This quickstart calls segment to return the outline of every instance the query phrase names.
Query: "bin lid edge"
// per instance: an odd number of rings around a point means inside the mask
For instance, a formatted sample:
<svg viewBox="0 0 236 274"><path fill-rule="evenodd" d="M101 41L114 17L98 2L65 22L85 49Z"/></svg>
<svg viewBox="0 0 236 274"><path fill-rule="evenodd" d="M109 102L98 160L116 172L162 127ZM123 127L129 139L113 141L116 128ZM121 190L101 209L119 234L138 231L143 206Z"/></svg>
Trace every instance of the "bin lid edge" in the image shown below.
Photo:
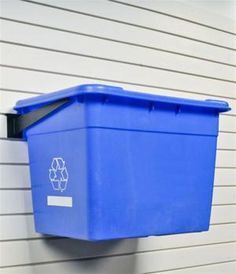
<svg viewBox="0 0 236 274"><path fill-rule="evenodd" d="M206 100L197 100L182 98L166 96L158 95L150 93L144 93L132 91L125 90L120 87L106 85L96 84L83 84L85 85L80 85L54 92L41 95L27 99L19 100L14 108L15 110L20 111L25 108L30 107L40 107L44 105L49 104L62 99L67 98L73 97L86 94L98 94L111 95L119 97L124 97L132 99L143 100L155 102L159 102L166 103L192 106L213 108L221 112L229 111L230 109L228 103L224 101L208 99Z"/></svg>

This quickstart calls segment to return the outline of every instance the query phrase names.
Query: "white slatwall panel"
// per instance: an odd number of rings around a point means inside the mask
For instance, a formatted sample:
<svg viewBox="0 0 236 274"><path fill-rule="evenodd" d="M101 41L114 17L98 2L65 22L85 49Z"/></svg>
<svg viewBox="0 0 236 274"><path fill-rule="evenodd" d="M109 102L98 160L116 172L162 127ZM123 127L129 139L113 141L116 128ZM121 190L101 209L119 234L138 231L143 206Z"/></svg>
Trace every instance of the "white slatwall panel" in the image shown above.
<svg viewBox="0 0 236 274"><path fill-rule="evenodd" d="M114 42L107 43L107 41L97 39L68 33L56 32L54 30L46 29L29 25L3 20L1 23L1 27L3 30L0 37L9 44L11 43L23 45L28 45L32 47L39 47L45 50L52 49L55 51L63 52L65 54L76 56L77 54L89 56L96 58L102 58L117 61L131 63L137 66L141 64L144 66L156 68L162 68L184 72L188 74L201 75L209 77L222 79L223 75L226 80L233 81L235 80L235 71L233 66L223 66L217 63L205 61L193 58L189 60L189 57L176 54L170 54L166 52L157 51L154 56L151 50L139 47L133 47L132 51L130 51L130 46L126 44L118 44ZM67 42L61 44L56 41L64 40ZM51 37L50 40L43 39L46 37ZM125 54L125 52L129 52L129 54Z"/></svg>
<svg viewBox="0 0 236 274"><path fill-rule="evenodd" d="M98 245L95 243L84 243L83 241L68 239L52 239L48 238L42 239L37 239L26 241L25 240L19 241L13 245L9 242L3 242L2 245L4 248L5 252L2 257L2 263L4 266L25 264L30 263L48 262L57 260L87 258L98 256L117 255L125 253L146 252L180 248L187 247L195 247L201 245L222 244L228 243L236 240L235 229L235 225L225 225L223 230L223 225L214 226L210 232L197 234L179 235L173 236L151 237L147 240L142 239L138 241L134 239L124 241L106 242ZM45 248L47 245L52 247L47 249ZM23 254L21 251L22 249L26 251ZM9 254L14 254L14 256L9 256ZM63 246L67 251L63 250ZM111 248L115 246L113 250Z"/></svg>
<svg viewBox="0 0 236 274"><path fill-rule="evenodd" d="M187 24L181 20L177 20L172 17L167 18L161 14L153 14L144 10L141 11L138 9L131 8L127 6L124 10L124 7L118 3L115 5L101 1L99 5L94 10L94 4L81 4L74 0L71 4L67 1L59 3L55 0L41 0L37 1L31 1L31 3L43 3L50 7L54 7L63 8L69 11L77 11L81 14L82 13L86 13L86 15L94 15L98 18L115 20L119 22L132 24L139 27L143 28L147 28L158 31L166 32L170 35L178 36L182 36L187 38L210 43L224 47L235 48L234 42L229 35L223 32L217 33L212 29L207 29L201 26L193 24ZM206 33L208 35L206 38Z"/></svg>
<svg viewBox="0 0 236 274"><path fill-rule="evenodd" d="M191 5L191 2L182 3L178 1L173 0L159 1L158 6L155 0L145 1L138 1L134 0L124 1L110 0L114 2L126 4L132 6L136 8L145 9L155 13L159 13L179 19L185 21L193 23L204 26L210 28L216 29L235 34L236 32L236 26L234 22L230 19L226 17L222 18L218 16L216 21L215 15L210 13L206 13L205 7L200 8L199 5L197 10L196 7Z"/></svg>
<svg viewBox="0 0 236 274"><path fill-rule="evenodd" d="M0 255L1 274L35 274L39 273L68 274L98 273L103 274L161 273L176 274L193 274L198 273L211 274L236 273L236 108L236 72L235 35L235 22L200 11L177 1L153 1L117 0L82 1L48 0L28 1L12 0L0 2L1 8L0 29L1 27L0 94ZM232 112L221 115L217 155L211 224L209 232L126 240L102 243L89 243L61 238L47 237L34 232L28 163L27 146L23 141L7 140L6 121L5 114L14 112L13 107L17 100L82 83L103 83L122 86L127 89L183 97L201 99L211 98L228 101L232 108Z"/></svg>
<svg viewBox="0 0 236 274"><path fill-rule="evenodd" d="M16 3L11 0L9 5L6 0L2 2L3 17L7 19L12 19L48 27L55 29L58 31L69 32L76 34L84 34L87 36L94 36L102 38L106 40L108 39L149 48L168 50L172 52L180 52L189 55L229 64L236 64L235 55L231 50L227 50L221 47L211 46L210 48L205 42L199 42L189 39L171 35L162 32L154 31L133 26L129 24L122 23L123 19L122 17L125 16L125 20L132 20L130 12L134 12L132 9L127 10L127 7L122 8L122 12L118 12L119 6L99 0L99 5L89 4L85 4L81 1L76 4L77 1L71 1L70 5L77 6L76 8L84 11L84 7L92 16L88 16L77 13L65 11L61 9L50 8L32 3ZM134 19L139 23L140 17L135 12ZM57 5L69 5L64 1L56 2ZM107 20L94 17L98 14L108 19ZM208 39L209 35L206 28L205 39ZM146 21L149 22L150 13L146 17ZM218 32L214 32L214 36L222 35ZM111 13L116 18L112 20ZM156 22L160 23L157 17ZM224 38L220 43L224 43ZM169 18L167 16L166 24ZM120 23L114 20L122 21Z"/></svg>
<svg viewBox="0 0 236 274"><path fill-rule="evenodd" d="M45 237L39 234L34 231L33 217L32 214L22 214L20 215L2 215L0 218L1 224L0 233L1 239L5 241L10 240L18 240L32 238L42 238ZM214 206L212 209L211 225L211 229L209 233L206 231L207 235L211 235L211 231L215 229L215 227L221 226L221 232L234 222L236 222L236 205L221 205L219 206ZM181 236L175 236L171 237L173 244L176 244L175 238L179 238ZM232 234L228 234L230 238L235 230L235 226L230 226L231 228ZM220 237L220 232L217 237L219 237L219 241L223 241L223 237L225 237L225 233ZM202 237L203 234L199 234L195 234L196 240ZM190 237L191 233L186 236ZM190 244L187 239L186 243ZM147 242L147 239L143 240ZM185 239L186 234L183 238ZM164 236L164 241L166 238ZM17 230L14 228L17 227ZM181 246L182 242L179 245Z"/></svg>
<svg viewBox="0 0 236 274"><path fill-rule="evenodd" d="M78 56L66 55L56 52L49 52L42 50L20 46L12 45L1 43L2 59L3 64L11 67L15 65L16 58L18 59L17 66L22 67L46 71L46 70L53 71L57 73L67 74L75 76L80 75L79 73L82 69L84 76L90 76L101 79L106 75L107 79L111 79L118 82L124 81L133 83L137 80L137 84L145 85L145 83L149 83L154 86L157 85L163 86L169 81L169 87L173 89L177 88L185 90L190 90L194 87L196 87L203 92L209 94L220 95L224 94L229 97L235 98L236 94L235 83L226 81L221 81L213 79L209 79L202 77L194 77L186 74L169 72L162 69L158 70L139 66L133 66L125 64L113 62Z"/></svg>
<svg viewBox="0 0 236 274"><path fill-rule="evenodd" d="M179 269L176 269L164 272L166 274L197 274L201 273L214 274L220 274L224 273L231 274L235 274L236 264L236 262L234 261L230 262L229 260L229 262L218 264L219 263L214 263L210 265L198 267L192 267L184 269L183 268ZM156 272L152 272L152 274L163 274L163 272Z"/></svg>
<svg viewBox="0 0 236 274"><path fill-rule="evenodd" d="M39 274L43 273L72 274L76 273L89 274L93 273L114 274L128 273L131 274L137 273L138 274L171 269L192 267L198 265L202 265L222 262L231 262L235 259L236 245L235 243L227 243L223 244L218 244L187 248L174 249L159 251L141 252L128 255L105 257L99 259L85 260L77 260L75 259L68 262L60 262L47 264L31 265L12 268L12 267L4 269L4 274L32 274L30 273ZM60 250L63 250L63 245Z"/></svg>

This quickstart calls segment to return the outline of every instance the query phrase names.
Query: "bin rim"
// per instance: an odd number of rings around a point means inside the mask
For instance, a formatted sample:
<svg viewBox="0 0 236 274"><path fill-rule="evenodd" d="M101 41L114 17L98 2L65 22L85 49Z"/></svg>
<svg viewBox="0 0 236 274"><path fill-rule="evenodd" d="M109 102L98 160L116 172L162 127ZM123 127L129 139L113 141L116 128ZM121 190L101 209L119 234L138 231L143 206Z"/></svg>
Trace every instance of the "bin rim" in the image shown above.
<svg viewBox="0 0 236 274"><path fill-rule="evenodd" d="M78 97L83 96L88 94L99 95L104 95L129 99L147 101L153 103L160 102L158 103L163 103L179 105L184 105L196 107L200 107L214 109L220 112L225 112L231 109L226 101L216 100L211 99L201 100L190 99L159 95L151 93L146 93L134 91L126 90L120 87L107 85L95 84L84 84L80 85L58 91L29 98L17 101L17 102L14 108L17 112L22 112L26 107L28 112L30 109L27 108L33 107L33 109L39 108L44 106L66 98Z"/></svg>

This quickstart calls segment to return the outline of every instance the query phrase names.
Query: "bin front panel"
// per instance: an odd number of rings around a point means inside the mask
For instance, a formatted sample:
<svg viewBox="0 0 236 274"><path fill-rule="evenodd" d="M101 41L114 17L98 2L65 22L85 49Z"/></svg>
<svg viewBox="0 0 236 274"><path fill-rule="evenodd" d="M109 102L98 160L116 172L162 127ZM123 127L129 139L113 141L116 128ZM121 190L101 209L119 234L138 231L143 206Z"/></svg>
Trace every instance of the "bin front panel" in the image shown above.
<svg viewBox="0 0 236 274"><path fill-rule="evenodd" d="M91 239L116 238L168 234L208 230L209 224L214 174L216 142L216 137L208 136L182 135L117 130L101 129L89 129L92 152L90 160L92 168L89 179L92 187L91 194L90 229Z"/></svg>

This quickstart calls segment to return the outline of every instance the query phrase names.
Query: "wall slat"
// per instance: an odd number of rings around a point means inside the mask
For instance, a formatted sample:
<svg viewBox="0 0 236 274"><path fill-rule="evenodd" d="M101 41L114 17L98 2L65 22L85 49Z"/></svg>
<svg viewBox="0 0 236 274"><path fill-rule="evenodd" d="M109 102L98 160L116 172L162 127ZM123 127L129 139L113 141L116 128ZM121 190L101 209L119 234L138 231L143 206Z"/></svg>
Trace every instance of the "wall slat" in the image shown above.
<svg viewBox="0 0 236 274"><path fill-rule="evenodd" d="M1 42L2 58L2 64L10 66L16 66L15 60L18 59L17 66L34 69L38 69L47 70L59 73L74 75L81 75L80 71L83 71L83 75L90 77L102 78L104 77L118 81L133 82L138 80L138 83L143 84L157 85L164 86L168 84L169 88L173 88L190 90L197 86L199 91L209 94L220 95L226 95L233 98L236 98L236 85L231 82L226 82L212 79L208 79L201 77L195 77L185 74L166 71L159 69L144 68L100 60L97 60L85 57L77 56L66 56L63 54L55 52L49 52L41 50L12 45L7 45Z"/></svg>
<svg viewBox="0 0 236 274"><path fill-rule="evenodd" d="M139 27L149 28L152 30L162 31L172 35L189 38L197 41L201 41L212 44L230 48L235 48L234 39L235 37L233 35L208 28L198 25L184 22L178 19L160 14L154 14L148 11L136 9L132 7L120 5L119 3L113 2L100 1L96 6L92 1L90 4L81 4L80 2L74 1L71 3L67 1L45 0L38 0L33 3L44 3L51 6L56 7L65 8L67 12L70 10L74 11L83 12L89 15L101 16L107 18L121 22L132 24Z"/></svg>
<svg viewBox="0 0 236 274"><path fill-rule="evenodd" d="M158 6L155 1L146 1L126 0L112 0L110 1L115 2L133 5L137 7L150 10L154 12L165 14L167 16L172 16L176 18L181 19L184 21L189 22L207 27L218 29L220 31L224 31L234 33L236 33L236 27L234 21L229 18L225 17L223 18L215 13L206 13L205 6L198 6L197 10L195 5L190 2L186 2L182 3L178 1L173 0L159 1Z"/></svg>
<svg viewBox="0 0 236 274"><path fill-rule="evenodd" d="M235 274L236 266L236 261L232 261L234 262L226 262L218 263L210 265L203 266L197 267L192 267L184 269L176 269L168 271L165 271L165 274L197 274L201 273L214 274L220 274L224 273L231 274ZM163 272L152 272L152 274L163 274ZM150 273L146 273L144 274L148 274Z"/></svg>
<svg viewBox="0 0 236 274"><path fill-rule="evenodd" d="M228 185L236 185L236 169L229 169L217 168L219 169L215 169L215 186Z"/></svg>
<svg viewBox="0 0 236 274"><path fill-rule="evenodd" d="M219 62L236 65L236 56L232 50L228 50L220 47L210 46L208 44L197 42L192 40L170 35L165 33L148 30L135 27L124 24L120 24L113 21L99 20L94 17L89 17L81 14L71 13L56 9L49 8L42 6L14 0L12 1L2 1L1 5L4 18L27 22L31 24L39 24L49 28L56 28L61 31L90 35L94 35L103 39L110 39L131 44L134 44L138 46L164 50L167 51L180 52L192 56L213 60ZM95 13L99 10L103 12L110 12L109 8L104 8L100 1L98 5L92 6ZM117 7L113 5L113 14L120 15L117 11ZM124 7L121 14L126 13L126 8ZM149 21L149 16L145 18ZM206 37L209 37L208 33L206 33ZM136 12L134 17L136 18Z"/></svg>
<svg viewBox="0 0 236 274"><path fill-rule="evenodd" d="M15 240L31 238L41 238L45 236L35 232L33 219L33 215L29 215L5 215L0 216L0 224L1 222L0 231L0 241ZM236 224L236 205L226 205L222 206L212 206L211 221L212 227L210 230L215 226L221 226L222 230L227 229L228 225L232 223L234 228L234 221ZM189 242L190 235L193 235L193 238L198 238L198 235L202 236L202 234L195 233L197 234L188 234L180 236L175 235L171 244L175 245L178 238L182 239L186 244L191 245L192 241ZM156 239L152 238L156 241L159 241L159 238ZM173 236L166 236L171 239ZM226 237L224 233L223 233L222 237ZM221 237L217 236L221 242ZM188 239L184 240L186 235ZM166 238L165 236L163 242Z"/></svg>
<svg viewBox="0 0 236 274"><path fill-rule="evenodd" d="M132 47L129 45L78 35L74 35L69 33L64 33L53 30L3 20L1 23L1 39L9 43L16 43L34 47L39 47L53 51L61 51L65 54L93 56L99 58L109 59L119 62L126 62L134 65L138 65L150 67L154 67L180 71L187 73L197 74L209 77L217 78L234 81L236 75L234 67L211 62L176 54L171 54L167 52L150 50L151 49L136 47Z"/></svg>
<svg viewBox="0 0 236 274"><path fill-rule="evenodd" d="M82 258L88 258L100 256L117 255L124 253L146 252L150 251L170 249L180 247L188 247L190 242L193 248L197 245L206 245L224 243L228 241L235 241L236 237L231 225L227 225L224 232L222 230L222 226L213 226L209 232L207 232L196 234L189 234L184 237L183 235L178 235L170 236L150 237L146 239L132 239L128 240L98 243L91 243L87 242L85 245L83 241L67 239L38 239L26 241L25 240L19 241L15 243L11 242L2 242L5 251L5 255L2 256L2 266L17 265L23 264L44 262ZM6 254L14 254L15 256L10 257ZM63 249L63 247L67 249L66 255ZM51 246L46 251L45 246ZM172 240L176 238L176 242Z"/></svg>
<svg viewBox="0 0 236 274"><path fill-rule="evenodd" d="M236 132L236 125L235 116L227 115L221 115L219 122L219 126L220 130L225 131L232 132ZM236 109L233 105L234 111L236 110Z"/></svg>
<svg viewBox="0 0 236 274"><path fill-rule="evenodd" d="M218 137L218 140L217 147L223 149L229 149L236 150L236 134L234 133L229 133L221 132ZM236 123L236 117L233 117L232 122L235 123Z"/></svg>
<svg viewBox="0 0 236 274"><path fill-rule="evenodd" d="M27 165L0 165L0 189L17 189L28 188L30 187L30 183L29 166ZM228 175L222 175L224 177Z"/></svg>
<svg viewBox="0 0 236 274"><path fill-rule="evenodd" d="M161 95L168 95L193 98L199 98L199 100L201 95L201 99L217 98L221 100L235 99L235 96L233 97L228 96L227 93L221 95L207 94L195 89L186 90L174 88L173 89L167 86L155 85L144 84L133 82L118 81L110 79L102 78L103 80L95 77L70 75L63 73L37 69L29 69L21 67L13 66L15 67L0 67L1 78L0 81L0 86L1 90L10 90L19 91L36 92L43 93L50 92L77 85L87 83L93 83L108 84L112 85L121 86L126 89L130 90L134 90L144 92L157 93Z"/></svg>
<svg viewBox="0 0 236 274"><path fill-rule="evenodd" d="M5 115L1 115L0 113L0 138L6 138L7 136L7 120Z"/></svg>
<svg viewBox="0 0 236 274"><path fill-rule="evenodd" d="M198 265L235 260L236 244L234 243L225 243L227 244L210 245L191 248L185 248L170 250L148 252L129 255L118 256L107 258L102 258L98 260L92 259L93 260L74 261L51 264L30 265L26 267L6 268L4 270L4 274L12 274L17 272L19 274L30 274L33 272L34 274L45 273L71 274L78 273L86 274L97 273L109 274L111 273L115 274L126 273L139 274L147 272L159 271L183 267L188 267ZM65 247L63 246L54 249L54 254L57 252L63 252ZM18 260L28 255L25 253L21 253L21 257ZM11 250L15 255L17 252L17 248ZM36 257L38 253L30 255ZM45 252L44 254L45 261L47 255ZM47 250L50 250L48 245ZM53 249L52 245L50 249Z"/></svg>

